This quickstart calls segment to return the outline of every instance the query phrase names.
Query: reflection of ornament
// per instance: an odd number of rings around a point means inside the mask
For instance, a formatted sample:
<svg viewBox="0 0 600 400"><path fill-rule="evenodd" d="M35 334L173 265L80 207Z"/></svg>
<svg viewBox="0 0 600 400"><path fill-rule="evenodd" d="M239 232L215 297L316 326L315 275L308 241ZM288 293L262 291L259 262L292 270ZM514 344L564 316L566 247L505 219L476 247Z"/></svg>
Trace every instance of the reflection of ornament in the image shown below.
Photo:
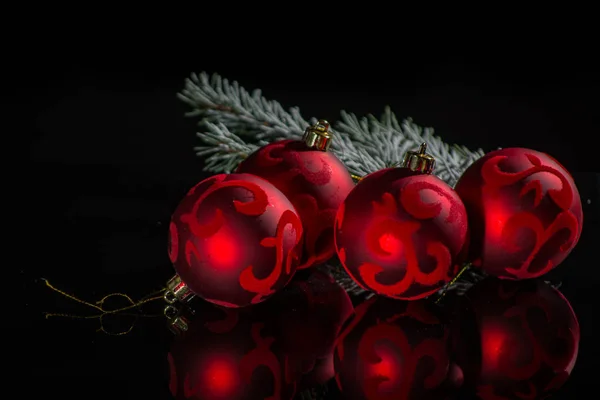
<svg viewBox="0 0 600 400"><path fill-rule="evenodd" d="M285 400L291 398L296 392L325 383L333 377L333 358L334 344L343 323L352 315L353 308L347 293L328 275L316 270L309 270L294 278L288 286L267 301L253 307L235 309L222 307L200 300L193 303L195 315L184 314L188 328L177 336L169 357L172 372L171 390L175 398L210 399L246 399L265 398Z"/></svg>
<svg viewBox="0 0 600 400"><path fill-rule="evenodd" d="M388 168L371 174L361 179L338 210L335 228L335 243L338 256L349 275L362 287L388 297L407 300L423 298L437 291L456 274L467 236L467 218L465 208L457 194L445 183L431 174L435 160L425 153L426 148L424 143L419 152L409 152L405 158L403 168Z"/></svg>
<svg viewBox="0 0 600 400"><path fill-rule="evenodd" d="M577 188L571 176L562 165L548 155L537 151L521 148L508 148L489 153L470 166L462 176L456 186L456 191L463 201L468 212L471 238L469 248L471 261L489 274L502 278L513 279L535 278L545 274L564 260L578 241L582 227L582 204Z"/></svg>
<svg viewBox="0 0 600 400"><path fill-rule="evenodd" d="M329 275L314 269L300 271L288 286L268 301L252 309L252 313L263 315L273 323L277 337L281 338L281 345L288 356L288 363L292 372L298 377L302 376L304 386L314 386L324 384L334 376L333 365L334 343L342 326L353 314L353 308L351 300L345 290Z"/></svg>
<svg viewBox="0 0 600 400"><path fill-rule="evenodd" d="M238 307L261 302L285 286L294 274L299 258L302 229L301 222L292 205L279 190L263 179L247 174L220 174L204 180L191 189L178 206L171 219L169 255L178 275L171 281L165 298L170 302L179 301L186 302L194 294L216 304L228 307Z"/></svg>
<svg viewBox="0 0 600 400"><path fill-rule="evenodd" d="M189 329L181 335L176 337L168 357L170 369L170 389L174 399L217 400L235 400L274 399L285 400L292 399L295 393L295 382L289 379L285 354L277 349L278 339L269 331L268 323L248 317L241 309L224 309L202 301L199 309L201 313L198 318L190 320Z"/></svg>
<svg viewBox="0 0 600 400"><path fill-rule="evenodd" d="M475 389L481 400L511 399L539 399L553 393L566 381L576 361L580 334L578 322L571 306L558 290L538 280L512 281L489 278L476 285L458 299L453 327L453 340L457 362L465 373L465 387Z"/></svg>
<svg viewBox="0 0 600 400"><path fill-rule="evenodd" d="M442 323L433 304L424 300L402 302L380 297L374 297L356 307L355 316L344 329L337 342L335 357L336 380L345 398L373 400L432 400L443 399L447 394L446 382L450 368L448 334L446 325Z"/></svg>
<svg viewBox="0 0 600 400"><path fill-rule="evenodd" d="M303 257L298 269L303 269L325 262L335 254L333 239L333 225L336 211L354 185L348 170L334 154L328 151L332 138L328 122L320 120L316 125L306 129L303 140L284 140L268 144L251 155L239 165L237 172L249 173L266 179L283 192L295 207L302 221L304 233Z"/></svg>

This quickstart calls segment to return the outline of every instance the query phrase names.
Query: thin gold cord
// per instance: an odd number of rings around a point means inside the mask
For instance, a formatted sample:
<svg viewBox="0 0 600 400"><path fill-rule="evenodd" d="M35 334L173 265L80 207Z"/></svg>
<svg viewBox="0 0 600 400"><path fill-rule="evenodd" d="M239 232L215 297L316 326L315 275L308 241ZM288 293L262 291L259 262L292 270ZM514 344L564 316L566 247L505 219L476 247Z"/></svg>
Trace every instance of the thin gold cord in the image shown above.
<svg viewBox="0 0 600 400"><path fill-rule="evenodd" d="M134 327L138 317L159 317L163 314L158 314L154 315L141 313L125 313L125 311L140 307L145 304L158 300L163 299L162 295L166 289L162 288L144 297L136 302L128 295L121 293L112 293L105 296L97 302L93 303L88 302L55 287L47 280L43 279L48 288L64 297L101 312L96 314L87 316L75 315L60 313L45 313L45 319L56 317L75 319L98 319L101 327L97 330L109 335L118 336L130 333ZM131 325L126 331L118 332L110 332L105 329L103 318L108 315L114 315L117 314L136 318ZM105 302L112 297L121 297L128 301L130 305L111 310L107 310L103 307Z"/></svg>
<svg viewBox="0 0 600 400"><path fill-rule="evenodd" d="M436 304L440 302L445 296L446 295L449 288L450 287L473 265L471 263L467 263L449 283L445 285L440 296L439 297L435 302Z"/></svg>

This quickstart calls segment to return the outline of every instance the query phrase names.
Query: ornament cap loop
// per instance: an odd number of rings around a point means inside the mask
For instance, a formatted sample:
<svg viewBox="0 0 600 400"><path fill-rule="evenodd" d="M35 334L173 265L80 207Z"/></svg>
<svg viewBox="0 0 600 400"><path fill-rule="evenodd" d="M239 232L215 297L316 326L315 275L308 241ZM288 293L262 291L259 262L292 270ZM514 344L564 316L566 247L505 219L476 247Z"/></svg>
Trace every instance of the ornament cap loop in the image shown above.
<svg viewBox="0 0 600 400"><path fill-rule="evenodd" d="M168 324L169 330L175 334L180 334L188 330L189 326L188 320L182 315L182 311L173 305L169 305L165 307L163 312L169 323Z"/></svg>
<svg viewBox="0 0 600 400"><path fill-rule="evenodd" d="M303 140L308 147L316 149L322 151L328 151L332 141L332 133L329 129L331 125L325 120L319 120L316 124L307 128L306 129L303 136Z"/></svg>
<svg viewBox="0 0 600 400"><path fill-rule="evenodd" d="M168 281L166 286L166 290L163 296L164 300L169 304L173 304L177 302L188 303L194 296L194 294L189 288L181 279L179 275L175 275Z"/></svg>
<svg viewBox="0 0 600 400"><path fill-rule="evenodd" d="M426 174L431 174L435 166L435 159L430 155L426 153L427 145L426 143L422 143L418 152L410 151L405 154L402 164L402 166L411 170L412 171L421 173Z"/></svg>

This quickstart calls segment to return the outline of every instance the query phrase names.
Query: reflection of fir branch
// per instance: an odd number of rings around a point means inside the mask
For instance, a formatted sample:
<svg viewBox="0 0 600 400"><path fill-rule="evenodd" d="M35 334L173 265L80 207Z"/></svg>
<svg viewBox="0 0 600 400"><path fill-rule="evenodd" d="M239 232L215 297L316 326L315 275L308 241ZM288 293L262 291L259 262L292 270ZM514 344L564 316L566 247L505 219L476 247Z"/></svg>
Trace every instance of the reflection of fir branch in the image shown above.
<svg viewBox="0 0 600 400"><path fill-rule="evenodd" d="M299 393L295 396L295 400L325 400L329 391L327 385L323 385L321 386L305 390Z"/></svg>
<svg viewBox="0 0 600 400"><path fill-rule="evenodd" d="M205 73L191 75L178 97L193 109L186 115L199 118L203 132L198 135L205 145L197 148L197 155L211 154L211 161L204 168L214 172L231 172L250 150L256 149L251 144L260 146L273 140L299 138L306 127L316 119L304 120L297 107L286 111L278 102L265 99L259 90L250 93L236 82L230 82L216 74L211 77ZM464 169L483 154L482 150L471 151L462 146L450 146L434 135L432 129L419 127L409 119L399 122L390 109L386 108L382 117L378 119L370 115L360 119L353 114L342 112L341 119L335 126L336 139L333 143L332 150L354 175L364 175L400 162L406 150L417 149L422 142L427 142L429 152L436 158L438 166L435 173L452 186Z"/></svg>

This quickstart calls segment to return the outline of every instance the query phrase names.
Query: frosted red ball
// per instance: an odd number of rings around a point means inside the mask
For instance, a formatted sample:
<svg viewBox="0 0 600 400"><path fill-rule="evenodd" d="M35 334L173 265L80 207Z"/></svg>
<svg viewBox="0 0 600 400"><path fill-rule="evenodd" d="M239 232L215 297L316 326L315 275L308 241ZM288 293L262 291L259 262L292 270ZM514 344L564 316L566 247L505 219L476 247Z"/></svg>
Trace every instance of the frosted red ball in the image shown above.
<svg viewBox="0 0 600 400"><path fill-rule="evenodd" d="M204 180L191 189L179 204L171 218L169 240L169 255L177 273L193 293L213 303L228 307L239 307L261 302L285 286L294 274L300 258L302 229L301 222L292 204L278 189L263 179L247 174L220 174Z"/></svg>
<svg viewBox="0 0 600 400"><path fill-rule="evenodd" d="M455 318L452 325L454 357L463 370L466 389L476 393L480 400L515 399L543 399L556 392L568 379L577 359L580 337L580 328L575 314L566 298L557 290L540 280L509 281L491 277L478 283L459 299L455 309Z"/></svg>
<svg viewBox="0 0 600 400"><path fill-rule="evenodd" d="M507 148L488 153L469 167L462 176L456 186L456 191L463 201L468 212L471 238L470 247L470 260L488 274L505 279L524 279L542 276L560 264L574 248L580 237L583 219L581 200L573 178L561 164L547 154L524 148Z"/></svg>
<svg viewBox="0 0 600 400"><path fill-rule="evenodd" d="M298 212L302 222L304 231L303 248L303 257L298 269L303 269L323 263L335 255L333 240L333 225L336 211L354 185L351 175L341 161L331 152L320 151L309 147L302 141L292 140L283 140L266 145L251 155L239 165L237 172L250 173L266 179L286 195Z"/></svg>
<svg viewBox="0 0 600 400"><path fill-rule="evenodd" d="M458 379L451 374L449 332L448 326L444 324L437 308L430 302L425 300L411 301L397 301L380 297L373 297L355 308L355 316L342 332L337 342L335 357L336 380L344 399L431 400L445 399L457 389L446 381Z"/></svg>
<svg viewBox="0 0 600 400"><path fill-rule="evenodd" d="M371 174L362 179L350 193L338 211L335 226L335 243L338 256L348 274L363 288L388 297L407 300L419 299L436 292L456 274L467 237L467 217L463 203L452 188L435 176L413 172L406 168L389 168Z"/></svg>

